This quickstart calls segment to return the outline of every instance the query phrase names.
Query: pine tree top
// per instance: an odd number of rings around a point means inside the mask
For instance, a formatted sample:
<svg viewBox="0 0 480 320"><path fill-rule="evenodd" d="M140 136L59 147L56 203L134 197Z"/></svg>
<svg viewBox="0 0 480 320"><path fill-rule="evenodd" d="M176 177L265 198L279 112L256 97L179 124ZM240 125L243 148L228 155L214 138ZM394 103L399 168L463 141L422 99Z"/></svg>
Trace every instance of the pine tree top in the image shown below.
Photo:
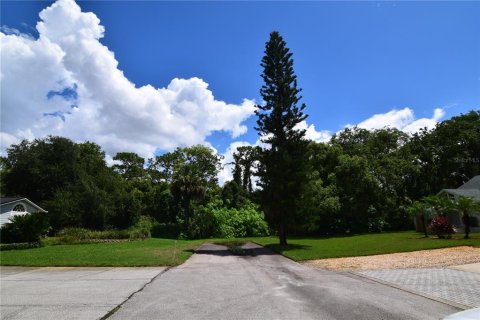
<svg viewBox="0 0 480 320"><path fill-rule="evenodd" d="M298 105L299 101L302 97L298 94L302 91L297 85L297 78L292 67L294 62L290 49L286 46L286 42L278 32L275 31L270 34L270 38L266 45L261 64L263 71L261 75L265 84L261 87L260 92L265 103L264 105L257 105L257 109L256 114L258 117L256 130L262 135L271 137L265 139L265 142L272 143L276 140L282 140L299 139L305 136L305 130L300 130L294 129L296 125L307 118L307 115L302 112L305 108L305 104Z"/></svg>

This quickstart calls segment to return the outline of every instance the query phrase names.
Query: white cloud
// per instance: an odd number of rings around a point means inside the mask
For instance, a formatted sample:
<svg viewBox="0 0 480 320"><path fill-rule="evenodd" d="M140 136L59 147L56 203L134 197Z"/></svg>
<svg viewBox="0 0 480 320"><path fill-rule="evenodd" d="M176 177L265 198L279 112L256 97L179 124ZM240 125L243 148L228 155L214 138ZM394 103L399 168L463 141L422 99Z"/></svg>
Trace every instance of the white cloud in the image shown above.
<svg viewBox="0 0 480 320"><path fill-rule="evenodd" d="M413 110L407 107L399 110L394 109L386 113L380 114L376 114L369 118L357 124L358 127L370 130L379 129L386 127L391 127L396 128L405 132L412 133L418 131L422 128L426 127L431 130L436 124L445 114L444 110L441 108L435 108L432 118L424 118L416 119ZM353 125L347 125L347 127L351 127Z"/></svg>
<svg viewBox="0 0 480 320"><path fill-rule="evenodd" d="M426 128L430 129L434 128L437 123L444 117L445 113L445 111L441 108L436 108L432 117L433 118L421 118L414 121L401 129L404 131L410 133L418 132L421 129L426 127Z"/></svg>
<svg viewBox="0 0 480 320"><path fill-rule="evenodd" d="M45 136L49 134L65 136L77 141L89 140L100 144L110 157L119 151L134 151L145 157L151 157L156 150L170 150L178 146L205 143L206 137L215 131L226 131L234 138L246 133L247 127L241 123L255 111L254 101L245 99L241 104L230 104L215 99L206 82L199 78L183 79L174 79L164 88L155 88L150 85L137 87L124 76L113 53L99 41L103 36L104 28L95 14L82 12L79 6L72 0L59 0L40 13L41 21L37 23L39 39L33 39L17 34L0 34L1 56L1 101L2 107L1 130L3 135L17 139ZM2 138L2 149L15 140Z"/></svg>
<svg viewBox="0 0 480 320"><path fill-rule="evenodd" d="M310 124L309 126L305 120L296 125L295 128L299 130L306 130L305 133L305 137L309 140L311 140L317 142L327 142L331 139L332 135L331 131L325 130L317 131L314 124Z"/></svg>
<svg viewBox="0 0 480 320"><path fill-rule="evenodd" d="M18 29L9 27L5 25L1 25L3 26L0 26L0 32L1 32L7 35L15 35L20 36L31 39L34 37L31 34L27 33L23 33L19 30Z"/></svg>

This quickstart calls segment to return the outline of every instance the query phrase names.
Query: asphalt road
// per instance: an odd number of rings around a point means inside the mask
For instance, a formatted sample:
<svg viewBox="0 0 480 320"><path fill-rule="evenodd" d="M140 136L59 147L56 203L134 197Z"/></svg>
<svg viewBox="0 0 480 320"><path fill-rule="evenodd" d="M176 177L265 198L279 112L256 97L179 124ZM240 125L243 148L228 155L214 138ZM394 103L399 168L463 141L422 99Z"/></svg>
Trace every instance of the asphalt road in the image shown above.
<svg viewBox="0 0 480 320"><path fill-rule="evenodd" d="M180 266L169 270L156 278L122 305L109 319L199 319L302 319L357 319L414 320L440 319L444 316L460 311L454 307L347 273L338 273L314 269L301 265L254 244L249 244L251 256L232 256L224 247L211 244L203 244L187 262Z"/></svg>
<svg viewBox="0 0 480 320"><path fill-rule="evenodd" d="M0 320L33 320L54 319L63 320L72 319L85 320L102 318L110 311L126 300L131 295L141 289L153 279L164 271L166 267L150 268L114 268L108 267L86 268L60 267L0 267Z"/></svg>

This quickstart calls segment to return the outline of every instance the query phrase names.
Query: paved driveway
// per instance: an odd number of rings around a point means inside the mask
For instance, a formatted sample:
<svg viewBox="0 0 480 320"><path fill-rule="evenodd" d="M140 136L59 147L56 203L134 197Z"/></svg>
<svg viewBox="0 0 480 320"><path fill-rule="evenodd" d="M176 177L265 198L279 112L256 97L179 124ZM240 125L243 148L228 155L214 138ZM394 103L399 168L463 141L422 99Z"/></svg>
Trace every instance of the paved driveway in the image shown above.
<svg viewBox="0 0 480 320"><path fill-rule="evenodd" d="M109 319L241 319L369 319L402 319L437 319L460 310L438 302L347 273L344 274L308 268L256 245L250 245L252 256L233 256L223 247L211 244L204 244L187 262L162 274L124 304Z"/></svg>
<svg viewBox="0 0 480 320"><path fill-rule="evenodd" d="M382 281L433 297L447 300L456 303L465 308L469 308L480 307L480 273L466 271L446 268L425 268L421 269L406 269L384 270L364 270L357 273Z"/></svg>
<svg viewBox="0 0 480 320"><path fill-rule="evenodd" d="M84 320L101 318L124 301L133 293L139 290L153 278L162 272L166 268L36 268L14 267L0 267L0 319L60 319L75 319Z"/></svg>

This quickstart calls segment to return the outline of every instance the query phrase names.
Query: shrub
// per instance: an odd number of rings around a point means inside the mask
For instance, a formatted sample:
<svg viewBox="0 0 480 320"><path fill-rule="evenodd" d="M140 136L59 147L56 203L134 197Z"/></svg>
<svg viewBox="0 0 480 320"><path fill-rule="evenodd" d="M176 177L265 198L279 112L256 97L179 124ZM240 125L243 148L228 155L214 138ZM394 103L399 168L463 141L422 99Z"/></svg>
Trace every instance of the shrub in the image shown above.
<svg viewBox="0 0 480 320"><path fill-rule="evenodd" d="M130 239L130 234L128 230L110 230L100 231L92 230L81 228L66 228L57 233L57 239L56 244L71 244L76 243L89 242L92 240L123 239Z"/></svg>
<svg viewBox="0 0 480 320"><path fill-rule="evenodd" d="M140 216L139 220L137 222L129 231L130 240L131 239L143 239L151 237L151 232L154 226L154 224L152 218L145 216Z"/></svg>
<svg viewBox="0 0 480 320"><path fill-rule="evenodd" d="M16 243L0 244L0 251L14 250L29 249L33 248L37 248L41 246L41 244L37 242L28 242L26 243Z"/></svg>
<svg viewBox="0 0 480 320"><path fill-rule="evenodd" d="M255 205L250 204L240 209L217 208L212 211L214 222L213 236L221 238L232 238L245 237L264 236L268 235L268 226L261 211L259 211Z"/></svg>
<svg viewBox="0 0 480 320"><path fill-rule="evenodd" d="M374 218L369 218L368 221L368 232L380 232L384 231L389 227L389 223L382 218L381 217L378 217Z"/></svg>
<svg viewBox="0 0 480 320"><path fill-rule="evenodd" d="M1 243L11 243L34 242L39 242L40 238L45 237L50 230L49 219L45 213L37 212L39 213L34 213L14 216L11 220L11 222L4 225L0 230Z"/></svg>
<svg viewBox="0 0 480 320"><path fill-rule="evenodd" d="M452 225L445 216L437 216L432 219L432 220L429 226L430 231L434 234L438 236L438 238L451 238L451 235L455 233L455 231Z"/></svg>

